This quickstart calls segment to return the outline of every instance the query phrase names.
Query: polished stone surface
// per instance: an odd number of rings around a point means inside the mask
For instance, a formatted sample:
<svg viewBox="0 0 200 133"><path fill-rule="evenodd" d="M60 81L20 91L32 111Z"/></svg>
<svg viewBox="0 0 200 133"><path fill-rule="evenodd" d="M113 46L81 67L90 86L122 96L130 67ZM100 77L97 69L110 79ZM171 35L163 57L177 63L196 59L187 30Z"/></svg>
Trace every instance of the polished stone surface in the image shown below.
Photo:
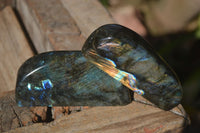
<svg viewBox="0 0 200 133"><path fill-rule="evenodd" d="M148 100L156 105L161 109L168 110L176 106L180 103L182 96L182 88L180 83L176 75L173 71L167 64L152 48L143 38L133 31L122 26L115 24L109 24L101 27L96 30L89 36L82 49L83 55L92 63L112 77L120 82L130 89L144 96Z"/></svg>
<svg viewBox="0 0 200 133"><path fill-rule="evenodd" d="M101 27L94 31L87 39L82 49L82 53L79 51L58 51L43 53L35 56L26 61L19 69L16 87L16 100L19 106L102 106L125 105L132 101L132 92L135 92L141 95L148 100L162 109L167 110L171 109L180 103L182 96L182 87L176 75L163 59L157 54L145 40L133 31L117 24L109 24Z"/></svg>
<svg viewBox="0 0 200 133"><path fill-rule="evenodd" d="M132 100L130 90L101 70L91 63L84 57L83 57L81 52L75 51L70 52L64 51L58 51L56 52L49 52L40 54L33 57L26 61L19 69L18 74L16 89L16 100L19 106L104 106L125 105L131 103Z"/></svg>

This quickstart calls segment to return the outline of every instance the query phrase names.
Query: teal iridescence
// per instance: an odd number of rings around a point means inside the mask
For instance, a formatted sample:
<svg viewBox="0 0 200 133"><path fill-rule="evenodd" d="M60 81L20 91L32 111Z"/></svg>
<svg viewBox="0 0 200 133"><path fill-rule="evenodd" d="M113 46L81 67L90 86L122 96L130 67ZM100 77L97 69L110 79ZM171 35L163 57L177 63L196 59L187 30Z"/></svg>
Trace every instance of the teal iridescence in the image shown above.
<svg viewBox="0 0 200 133"><path fill-rule="evenodd" d="M124 86L119 82L108 75L94 65L87 61L87 59L82 56L81 52L75 51L76 52L58 51L56 52L49 52L40 54L33 57L26 61L20 68L18 72L18 78L16 88L16 100L19 106L104 106L125 105L131 103L132 100L130 90Z"/></svg>
<svg viewBox="0 0 200 133"><path fill-rule="evenodd" d="M136 80L136 87L144 91L144 97L148 100L164 110L168 110L176 106L180 103L182 96L182 88L180 83L176 75L170 67L166 63L151 47L143 38L133 31L127 28L120 25L114 24L108 24L110 25L105 25L101 27L96 30L89 36L84 45L82 49L83 54L88 60L92 60L94 62L98 59L93 55L98 55L101 59L108 59L112 61L116 64L116 69L130 73L135 76ZM95 62L101 67L102 63Z"/></svg>
<svg viewBox="0 0 200 133"><path fill-rule="evenodd" d="M132 91L142 95L142 96L162 109L169 110L176 106L180 103L182 96L182 87L177 77L171 68L166 63L150 46L146 41L135 32L120 25L114 24L109 24L101 27L94 31L87 39L81 51L58 51L43 53L35 56L26 61L19 69L18 74L16 88L16 100L19 106L102 106L125 105L131 103L132 99Z"/></svg>

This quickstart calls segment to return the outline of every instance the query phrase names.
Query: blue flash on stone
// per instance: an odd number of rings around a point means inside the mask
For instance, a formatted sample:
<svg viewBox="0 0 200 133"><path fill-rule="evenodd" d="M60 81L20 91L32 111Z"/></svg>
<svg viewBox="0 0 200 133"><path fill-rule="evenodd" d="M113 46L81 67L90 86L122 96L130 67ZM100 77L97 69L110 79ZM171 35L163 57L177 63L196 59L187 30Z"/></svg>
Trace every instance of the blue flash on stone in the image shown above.
<svg viewBox="0 0 200 133"><path fill-rule="evenodd" d="M30 91L31 89L31 84L29 82L27 85L28 90Z"/></svg>
<svg viewBox="0 0 200 133"><path fill-rule="evenodd" d="M18 101L18 106L21 107L22 107L22 102L20 101Z"/></svg>
<svg viewBox="0 0 200 133"><path fill-rule="evenodd" d="M45 89L49 89L53 88L53 86L52 82L48 79L47 80L43 80L42 83L43 88Z"/></svg>
<svg viewBox="0 0 200 133"><path fill-rule="evenodd" d="M44 90L40 87L34 87L34 89L39 91L42 90Z"/></svg>
<svg viewBox="0 0 200 133"><path fill-rule="evenodd" d="M34 97L30 97L30 99L34 101L36 99Z"/></svg>

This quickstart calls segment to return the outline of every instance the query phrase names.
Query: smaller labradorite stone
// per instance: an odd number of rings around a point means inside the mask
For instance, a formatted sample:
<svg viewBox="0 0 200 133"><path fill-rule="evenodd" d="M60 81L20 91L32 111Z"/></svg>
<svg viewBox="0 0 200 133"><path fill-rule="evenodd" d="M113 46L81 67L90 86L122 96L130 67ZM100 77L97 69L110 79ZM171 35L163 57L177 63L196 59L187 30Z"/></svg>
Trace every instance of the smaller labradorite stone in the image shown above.
<svg viewBox="0 0 200 133"><path fill-rule="evenodd" d="M133 84L132 90L142 92L143 96L148 100L156 105L161 109L168 110L176 106L180 103L182 96L182 88L180 83L176 75L173 71L167 64L151 47L143 38L133 31L127 28L120 25L114 24L109 24L101 27L96 30L89 36L84 45L82 49L82 52L85 57L114 78L125 84L127 83L127 78L121 81L120 77L129 77L130 74L133 78L129 82ZM117 71L115 76L112 71ZM121 75L121 72L125 72L126 74ZM113 67L109 67L108 63L109 64ZM131 85L129 88L131 89Z"/></svg>
<svg viewBox="0 0 200 133"><path fill-rule="evenodd" d="M119 82L106 74L106 73L99 69L94 65L88 62L86 58L82 56L82 53L77 51L73 52L62 51L56 52L49 52L40 54L33 57L26 61L19 69L18 74L16 89L16 100L19 106L102 106L125 105L131 103L132 100L130 90L124 86Z"/></svg>

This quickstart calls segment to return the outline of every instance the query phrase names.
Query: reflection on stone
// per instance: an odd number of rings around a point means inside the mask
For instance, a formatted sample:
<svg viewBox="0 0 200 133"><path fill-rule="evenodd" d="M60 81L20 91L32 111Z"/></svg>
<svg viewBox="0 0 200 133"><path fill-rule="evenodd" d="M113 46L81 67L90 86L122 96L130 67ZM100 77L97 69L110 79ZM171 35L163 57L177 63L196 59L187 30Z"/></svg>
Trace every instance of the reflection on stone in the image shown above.
<svg viewBox="0 0 200 133"><path fill-rule="evenodd" d="M132 74L121 70L116 68L116 64L111 60L106 58L104 58L98 55L95 51L91 50L88 53L89 57L90 55L91 60L89 59L90 62L94 64L100 69L105 72L109 75L115 79L120 82L131 90L139 94L139 95L143 95L144 93L144 91L137 88L136 83L136 77Z"/></svg>

